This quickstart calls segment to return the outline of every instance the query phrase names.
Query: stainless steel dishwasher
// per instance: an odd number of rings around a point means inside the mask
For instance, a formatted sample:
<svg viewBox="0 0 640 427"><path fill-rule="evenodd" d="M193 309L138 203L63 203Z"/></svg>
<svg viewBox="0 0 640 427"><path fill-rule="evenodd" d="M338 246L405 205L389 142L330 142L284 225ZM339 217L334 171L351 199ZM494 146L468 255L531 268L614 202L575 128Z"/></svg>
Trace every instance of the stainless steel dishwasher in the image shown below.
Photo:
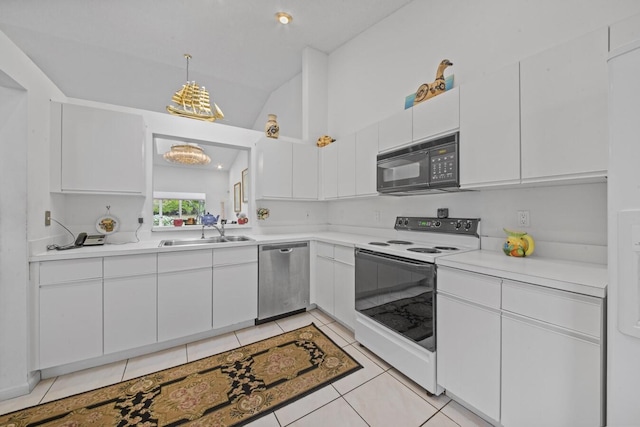
<svg viewBox="0 0 640 427"><path fill-rule="evenodd" d="M295 242L290 243L259 245L258 301L258 317L256 324L282 317L298 312L305 311L309 303L310 288L309 247L309 242Z"/></svg>

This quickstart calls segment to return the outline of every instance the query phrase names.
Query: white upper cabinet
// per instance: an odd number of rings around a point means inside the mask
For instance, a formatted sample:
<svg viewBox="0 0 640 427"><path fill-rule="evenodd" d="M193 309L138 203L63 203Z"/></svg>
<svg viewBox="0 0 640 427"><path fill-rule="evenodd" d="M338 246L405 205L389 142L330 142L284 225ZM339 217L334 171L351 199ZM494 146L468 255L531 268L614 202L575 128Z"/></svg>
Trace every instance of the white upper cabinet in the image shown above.
<svg viewBox="0 0 640 427"><path fill-rule="evenodd" d="M52 103L52 127L51 132L52 150L51 191L67 193L100 193L142 195L145 190L144 146L145 134L143 116L75 105Z"/></svg>
<svg viewBox="0 0 640 427"><path fill-rule="evenodd" d="M256 185L256 199L305 199L316 200L318 195L318 149L313 145L300 143L279 139L270 139L265 137L257 142L256 147L257 170Z"/></svg>
<svg viewBox="0 0 640 427"><path fill-rule="evenodd" d="M338 194L338 146L334 143L333 143L319 149L321 154L321 178L319 186L321 191L321 196L320 198L324 200L337 198Z"/></svg>
<svg viewBox="0 0 640 427"><path fill-rule="evenodd" d="M292 198L292 170L293 154L291 142L265 138L257 141L257 162L256 195L256 199L273 198Z"/></svg>
<svg viewBox="0 0 640 427"><path fill-rule="evenodd" d="M522 183L530 182L579 179L605 179L608 157L607 94L607 81L608 29L604 28L525 59L521 61L521 119ZM502 132L502 128L495 131Z"/></svg>
<svg viewBox="0 0 640 427"><path fill-rule="evenodd" d="M416 142L429 139L436 136L452 132L458 129L460 125L460 93L459 88L453 88L447 91L416 105L411 109L413 114L412 124L413 128L412 136L412 140Z"/></svg>
<svg viewBox="0 0 640 427"><path fill-rule="evenodd" d="M413 140L413 133L412 126L413 114L412 109L407 109L401 112L379 122L379 128L378 151L381 152L404 145L411 143Z"/></svg>
<svg viewBox="0 0 640 427"><path fill-rule="evenodd" d="M355 195L356 177L355 169L356 157L356 134L351 134L337 140L334 144L338 146L338 180L337 185L338 197L351 197Z"/></svg>
<svg viewBox="0 0 640 427"><path fill-rule="evenodd" d="M318 196L318 148L313 144L302 144L294 143L292 146L292 199L305 199L316 200Z"/></svg>
<svg viewBox="0 0 640 427"><path fill-rule="evenodd" d="M520 123L519 64L515 63L491 74L491 78L484 78L474 82L466 83L460 87L460 184L462 188L484 187L497 185L520 184Z"/></svg>
<svg viewBox="0 0 640 427"><path fill-rule="evenodd" d="M376 184L377 176L377 170L376 165L378 149L378 122L368 127L357 132L355 142L355 195L377 195L377 190Z"/></svg>

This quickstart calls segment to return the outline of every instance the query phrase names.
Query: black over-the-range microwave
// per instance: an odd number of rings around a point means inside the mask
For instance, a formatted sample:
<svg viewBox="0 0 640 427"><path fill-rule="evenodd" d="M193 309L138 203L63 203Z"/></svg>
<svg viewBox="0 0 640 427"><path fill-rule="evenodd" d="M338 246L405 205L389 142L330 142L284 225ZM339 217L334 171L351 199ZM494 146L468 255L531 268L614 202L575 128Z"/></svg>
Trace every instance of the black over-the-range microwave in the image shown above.
<svg viewBox="0 0 640 427"><path fill-rule="evenodd" d="M425 193L433 190L442 191L459 191L459 132L451 134L422 142L406 147L377 155L377 192L399 195L405 195Z"/></svg>

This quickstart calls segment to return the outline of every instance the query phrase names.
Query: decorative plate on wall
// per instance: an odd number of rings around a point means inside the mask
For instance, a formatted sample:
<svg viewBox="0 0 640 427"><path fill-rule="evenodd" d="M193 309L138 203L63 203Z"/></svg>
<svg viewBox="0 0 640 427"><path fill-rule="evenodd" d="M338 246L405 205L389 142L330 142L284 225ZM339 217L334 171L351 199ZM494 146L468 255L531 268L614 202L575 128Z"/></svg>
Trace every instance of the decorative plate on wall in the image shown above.
<svg viewBox="0 0 640 427"><path fill-rule="evenodd" d="M115 217L111 215L105 215L97 220L96 227L97 231L103 234L111 234L117 231L119 227L119 220Z"/></svg>

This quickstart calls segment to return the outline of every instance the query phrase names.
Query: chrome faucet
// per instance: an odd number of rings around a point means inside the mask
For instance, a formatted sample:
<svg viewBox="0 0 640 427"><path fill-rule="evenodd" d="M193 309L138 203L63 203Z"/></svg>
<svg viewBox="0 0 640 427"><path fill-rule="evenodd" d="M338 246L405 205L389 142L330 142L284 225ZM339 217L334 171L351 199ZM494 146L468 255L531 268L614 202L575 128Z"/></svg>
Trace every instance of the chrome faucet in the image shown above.
<svg viewBox="0 0 640 427"><path fill-rule="evenodd" d="M211 224L210 226L216 229L220 234L220 236L224 238L225 234L225 228L224 230L225 221L221 221L221 227L215 226L217 225ZM207 225L203 224L202 229L202 234L201 239L205 239L204 230Z"/></svg>

